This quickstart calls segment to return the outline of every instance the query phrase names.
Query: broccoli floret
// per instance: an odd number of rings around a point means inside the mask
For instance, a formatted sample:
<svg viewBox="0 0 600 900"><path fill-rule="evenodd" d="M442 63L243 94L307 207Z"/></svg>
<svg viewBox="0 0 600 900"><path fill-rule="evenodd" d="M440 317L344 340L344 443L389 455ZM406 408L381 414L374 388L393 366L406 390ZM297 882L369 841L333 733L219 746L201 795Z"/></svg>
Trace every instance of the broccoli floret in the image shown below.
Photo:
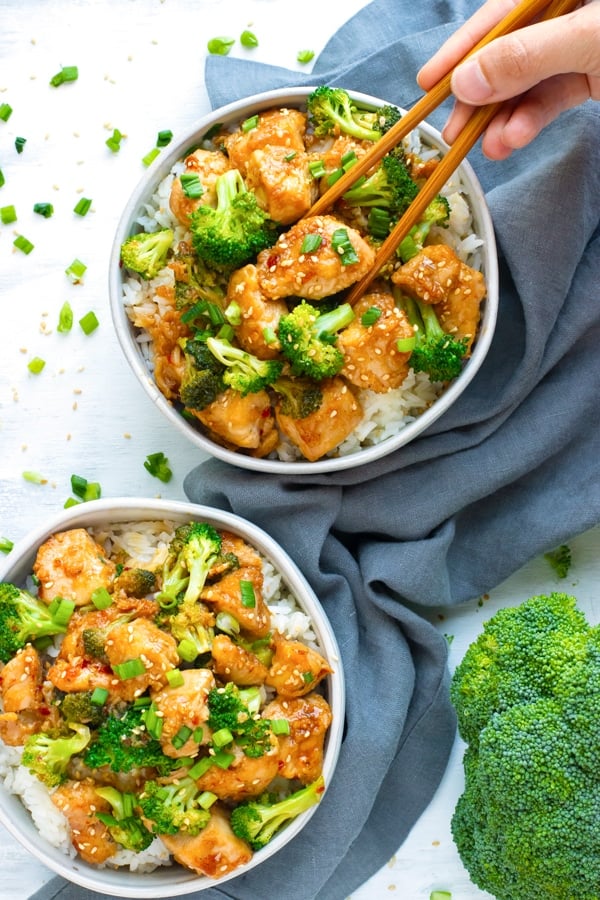
<svg viewBox="0 0 600 900"><path fill-rule="evenodd" d="M544 557L555 572L558 577L562 579L567 577L569 571L572 564L572 555L570 547L564 544L544 554Z"/></svg>
<svg viewBox="0 0 600 900"><path fill-rule="evenodd" d="M156 574L149 570L137 567L123 569L116 577L113 584L114 591L123 590L128 597L137 598L143 598L154 592L156 588Z"/></svg>
<svg viewBox="0 0 600 900"><path fill-rule="evenodd" d="M465 787L452 817L452 832L459 854L474 883L500 900L533 900L551 896L595 900L600 879L600 838L597 827L600 810L600 744L597 738L597 709L600 692L600 629L589 625L573 597L558 593L530 598L518 607L500 610L484 626L483 632L470 646L451 679L451 697L456 708L460 732L468 744L464 757Z"/></svg>
<svg viewBox="0 0 600 900"><path fill-rule="evenodd" d="M21 649L28 643L40 638L65 633L67 629L66 624L59 624L53 617L48 606L26 590L9 583L0 583L0 661L6 663Z"/></svg>
<svg viewBox="0 0 600 900"><path fill-rule="evenodd" d="M400 111L394 107L386 105L376 110L369 110L359 107L346 91L342 88L320 85L307 97L307 107L310 123L316 136L325 136L330 134L341 133L354 137L360 140L377 141L400 117Z"/></svg>
<svg viewBox="0 0 600 900"><path fill-rule="evenodd" d="M216 209L206 205L199 206L190 216L190 227L194 249L201 260L210 265L229 270L241 267L255 257L259 252L275 243L278 233L276 224L260 207L253 192L249 191L239 170L232 169L219 176L215 183L217 198Z"/></svg>
<svg viewBox="0 0 600 900"><path fill-rule="evenodd" d="M418 186L412 178L402 154L390 153L384 157L373 173L356 184L342 196L344 200L349 206L375 207L389 212L392 222L400 216L408 207L419 191Z"/></svg>
<svg viewBox="0 0 600 900"><path fill-rule="evenodd" d="M224 384L238 392L243 396L260 391L273 383L280 376L283 366L282 362L278 360L262 360L242 349L234 346L226 340L210 336L206 341L207 347L214 356L225 368L222 376Z"/></svg>
<svg viewBox="0 0 600 900"><path fill-rule="evenodd" d="M201 410L215 401L219 394L225 391L227 387L223 380L223 374L225 368L208 349L205 341L189 340L184 345L185 357L185 364L179 394L182 403L189 409Z"/></svg>
<svg viewBox="0 0 600 900"><path fill-rule="evenodd" d="M415 372L426 372L433 381L449 381L460 375L468 346L468 338L456 338L443 330L433 305L422 302L414 297L402 296L401 304L414 331L415 336L409 363Z"/></svg>
<svg viewBox="0 0 600 900"><path fill-rule="evenodd" d="M172 266L175 276L175 289L176 307L182 311L198 304L209 304L213 306L221 307L226 293L227 280L221 271L212 269L190 251L187 245L180 245L172 260Z"/></svg>
<svg viewBox="0 0 600 900"><path fill-rule="evenodd" d="M85 692L75 692L66 694L59 704L59 710L62 717L66 722L73 722L86 724L94 728L98 727L102 722L107 714L104 705L92 702L93 691L87 691Z"/></svg>
<svg viewBox="0 0 600 900"><path fill-rule="evenodd" d="M123 712L110 714L94 734L84 756L84 764L92 769L108 766L114 772L127 772L146 767L156 768L161 775L166 775L179 765L178 761L163 754L161 744L149 735L145 727L145 718L146 710L142 707L129 706Z"/></svg>
<svg viewBox="0 0 600 900"><path fill-rule="evenodd" d="M113 810L112 814L101 812L95 812L96 817L107 827L112 838L126 849L135 852L141 852L148 848L154 837L136 815L137 800L134 794L120 791L113 787L108 786L96 788L96 793L110 804Z"/></svg>
<svg viewBox="0 0 600 900"><path fill-rule="evenodd" d="M101 627L91 627L83 629L82 634L82 642L86 658L96 659L108 665L109 661L106 651L106 643L110 632L115 626L129 622L136 614L135 609L125 613Z"/></svg>
<svg viewBox="0 0 600 900"><path fill-rule="evenodd" d="M72 757L82 753L90 741L91 734L90 729L87 725L76 722L69 722L68 727L75 733L70 735L58 734L51 732L42 732L34 734L28 737L25 743L20 763L26 768L49 788L55 787L63 783L67 778L67 768Z"/></svg>
<svg viewBox="0 0 600 900"><path fill-rule="evenodd" d="M213 732L224 729L230 732L236 743L248 757L255 758L263 756L272 746L272 734L269 720L261 718L258 713L260 702L260 694L256 688L241 689L231 682L223 688L214 688L209 692L207 700L209 712L207 723Z"/></svg>
<svg viewBox="0 0 600 900"><path fill-rule="evenodd" d="M152 233L141 232L131 236L124 241L121 246L121 262L128 268L138 273L146 280L153 279L166 264L168 252L174 240L174 233L169 227Z"/></svg>
<svg viewBox="0 0 600 900"><path fill-rule="evenodd" d="M192 836L196 835L207 825L210 818L210 812L199 804L203 793L192 778L185 776L165 785L155 781L147 781L139 798L139 804L145 818L150 821L153 832L159 834L171 834L184 833Z"/></svg>
<svg viewBox="0 0 600 900"><path fill-rule="evenodd" d="M214 631L212 627L213 617L205 605L198 601L184 601L179 604L176 612L163 619L161 624L169 630L174 638L178 641L178 652L182 660L186 662L193 662L197 657L210 652L214 635Z"/></svg>
<svg viewBox="0 0 600 900"><path fill-rule="evenodd" d="M290 313L280 319L278 329L282 352L290 362L293 375L305 375L318 381L336 375L344 365L344 354L335 345L336 333L351 323L356 316L350 304L344 303L330 311L320 315L318 309L302 300Z"/></svg>
<svg viewBox="0 0 600 900"><path fill-rule="evenodd" d="M318 384L307 378L296 377L298 378L282 377L271 385L279 396L279 408L282 414L297 419L305 418L318 410L322 404L323 394Z"/></svg>
<svg viewBox="0 0 600 900"><path fill-rule="evenodd" d="M319 776L314 782L278 801L273 801L268 798L245 801L233 809L231 816L231 826L234 834L247 842L256 851L267 845L278 831L296 817L320 801L325 788L323 776Z"/></svg>
<svg viewBox="0 0 600 900"><path fill-rule="evenodd" d="M423 215L423 219L414 226L400 243L397 253L404 263L421 251L432 227L437 226L444 228L449 226L450 207L448 199L440 194L427 206Z"/></svg>
<svg viewBox="0 0 600 900"><path fill-rule="evenodd" d="M181 600L185 603L195 602L199 597L210 569L220 553L222 540L217 530L207 523L194 522L176 529L175 535L169 546L167 557L163 567L161 592L156 596L160 604L167 607L174 601L177 605Z"/></svg>

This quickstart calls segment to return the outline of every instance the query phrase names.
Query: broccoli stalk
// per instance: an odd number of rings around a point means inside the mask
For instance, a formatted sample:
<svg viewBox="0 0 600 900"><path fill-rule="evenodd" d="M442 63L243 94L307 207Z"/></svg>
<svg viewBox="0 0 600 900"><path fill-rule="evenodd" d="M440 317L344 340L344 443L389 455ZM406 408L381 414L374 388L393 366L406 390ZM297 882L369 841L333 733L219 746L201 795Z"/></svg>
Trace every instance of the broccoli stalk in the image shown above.
<svg viewBox="0 0 600 900"><path fill-rule="evenodd" d="M28 643L39 638L65 633L68 625L56 621L47 605L27 591L9 583L0 583L0 661L6 663L21 649Z"/></svg>
<svg viewBox="0 0 600 900"><path fill-rule="evenodd" d="M423 215L423 219L414 226L400 243L397 253L404 263L422 250L430 231L433 226L448 227L450 208L447 198L439 194L427 207Z"/></svg>
<svg viewBox="0 0 600 900"><path fill-rule="evenodd" d="M323 776L319 776L315 781L293 793L282 800L274 802L260 799L245 801L233 809L231 816L231 826L234 834L248 843L255 850L259 850L268 844L279 830L293 819L319 802L325 789Z"/></svg>
<svg viewBox="0 0 600 900"><path fill-rule="evenodd" d="M388 211L393 220L404 212L418 193L419 188L412 178L403 157L394 152L385 156L375 170L367 177L359 181L343 195L343 199L349 206L375 207Z"/></svg>
<svg viewBox="0 0 600 900"><path fill-rule="evenodd" d="M320 408L323 397L322 389L308 378L295 378L281 377L270 386L279 396L279 410L284 415L296 419L301 419L307 417Z"/></svg>
<svg viewBox="0 0 600 900"><path fill-rule="evenodd" d="M444 331L439 322L434 306L404 295L401 302L408 319L415 332L415 340L410 359L410 364L415 372L426 372L433 381L448 381L454 379L461 373L468 342L466 338L457 339ZM407 349L404 341L399 349Z"/></svg>
<svg viewBox="0 0 600 900"><path fill-rule="evenodd" d="M253 192L249 191L239 170L232 169L219 176L215 183L217 198L216 209L206 205L199 206L190 216L190 225L193 246L199 258L209 265L229 270L241 267L252 259L262 250L272 245L277 237L277 226L260 207Z"/></svg>
<svg viewBox="0 0 600 900"><path fill-rule="evenodd" d="M67 778L67 768L72 757L81 753L89 743L91 735L90 728L84 724L70 721L67 726L75 733L71 735L57 735L47 732L39 732L28 737L25 743L20 763L26 768L49 788L55 787L63 783Z"/></svg>
<svg viewBox="0 0 600 900"><path fill-rule="evenodd" d="M351 323L356 316L352 308L347 302L321 315L317 309L303 300L289 313L279 320L278 333L283 355L290 361L292 374L297 375L305 375L316 380L332 377L340 371L344 362L343 354L335 345L336 333Z"/></svg>
<svg viewBox="0 0 600 900"><path fill-rule="evenodd" d="M234 346L227 340L209 336L206 341L206 345L215 358L225 367L222 376L224 384L244 396L249 393L254 393L262 390L273 383L280 376L283 366L282 362L277 360L262 360L242 349Z"/></svg>
<svg viewBox="0 0 600 900"><path fill-rule="evenodd" d="M196 835L207 825L210 818L210 812L201 806L203 791L199 790L195 782L191 777L185 776L165 785L151 780L145 783L143 792L139 798L139 805L153 832L159 834L173 834L182 833L192 836Z"/></svg>
<svg viewBox="0 0 600 900"><path fill-rule="evenodd" d="M174 240L174 234L171 229L167 228L151 233L142 232L131 236L124 241L121 246L121 262L128 268L140 274L144 279L149 280L155 277L161 269L165 266L168 252Z"/></svg>
<svg viewBox="0 0 600 900"><path fill-rule="evenodd" d="M350 97L347 91L340 88L320 85L307 97L307 108L310 122L316 136L324 136L341 132L360 140L377 141L400 117L400 111L395 107L386 105L374 110L369 110L359 107Z"/></svg>
<svg viewBox="0 0 600 900"><path fill-rule="evenodd" d="M95 812L96 817L107 827L111 837L125 849L135 852L143 852L152 842L153 836L136 815L136 798L134 794L122 792L111 786L96 788L96 793L111 805L113 813Z"/></svg>

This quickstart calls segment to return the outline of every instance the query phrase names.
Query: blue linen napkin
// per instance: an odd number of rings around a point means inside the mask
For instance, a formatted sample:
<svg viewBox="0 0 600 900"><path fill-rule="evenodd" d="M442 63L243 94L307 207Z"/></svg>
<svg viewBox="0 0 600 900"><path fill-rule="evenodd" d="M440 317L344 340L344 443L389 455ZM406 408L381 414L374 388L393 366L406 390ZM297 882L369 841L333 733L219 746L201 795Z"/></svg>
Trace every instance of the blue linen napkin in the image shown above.
<svg viewBox="0 0 600 900"><path fill-rule="evenodd" d="M227 509L256 522L281 542L306 575L323 604L338 637L346 673L348 701L345 736L336 775L308 828L264 865L219 887L196 894L197 900L343 900L391 857L429 802L443 774L455 734L454 718L447 694L446 641L421 613L434 606L454 605L488 591L532 557L569 539L600 521L600 399L600 168L597 149L600 130L600 107L591 103L565 114L530 146L502 163L485 160L476 148L469 157L487 194L499 245L501 281L499 321L490 352L480 372L456 404L413 443L366 467L326 475L266 476L210 460L188 473L184 487L189 499ZM205 80L213 107L262 90L295 85L326 83L363 91L408 108L421 95L414 78L419 67L478 4L477 0L435 0L419 5L405 0L373 0L332 37L309 75L231 58L209 57ZM100 895L54 879L31 900L100 900ZM450 108L446 103L429 120L440 128Z"/></svg>

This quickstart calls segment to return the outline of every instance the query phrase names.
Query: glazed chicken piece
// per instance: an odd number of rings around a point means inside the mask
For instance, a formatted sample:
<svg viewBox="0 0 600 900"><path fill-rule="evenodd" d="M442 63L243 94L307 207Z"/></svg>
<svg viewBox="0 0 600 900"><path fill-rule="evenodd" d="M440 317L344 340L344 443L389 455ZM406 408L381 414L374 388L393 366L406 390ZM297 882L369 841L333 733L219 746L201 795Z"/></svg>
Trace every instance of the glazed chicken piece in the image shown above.
<svg viewBox="0 0 600 900"><path fill-rule="evenodd" d="M201 410L189 410L221 443L238 448L253 450L257 456L267 455L276 446L278 438L272 413L270 400L266 391L250 393L245 396L234 390L227 390L218 396L215 401Z"/></svg>
<svg viewBox="0 0 600 900"><path fill-rule="evenodd" d="M265 683L268 673L268 669L253 652L235 644L227 635L221 634L214 638L211 650L212 655L214 672L224 682L232 681L238 685L257 685Z"/></svg>
<svg viewBox="0 0 600 900"><path fill-rule="evenodd" d="M89 603L92 592L99 588L110 586L115 574L115 564L105 558L103 548L81 527L53 535L44 542L38 550L32 572L39 580L39 598L49 603L57 596L73 600L78 607Z"/></svg>
<svg viewBox="0 0 600 900"><path fill-rule="evenodd" d="M196 755L199 743L197 729L203 726L208 717L207 699L209 691L215 687L215 678L209 669L188 669L181 672L184 684L177 687L166 686L152 694L152 698L157 708L157 712L163 723L160 741L164 754L174 758ZM172 741L184 725L191 729L194 733L181 747L175 747ZM210 734L208 728L204 728L204 742L208 741Z"/></svg>
<svg viewBox="0 0 600 900"><path fill-rule="evenodd" d="M277 423L281 431L293 444L299 448L303 456L310 461L314 461L331 452L357 427L362 417L362 409L350 385L341 376L319 382L323 396L321 406L316 411L301 419L295 419L276 410Z"/></svg>
<svg viewBox="0 0 600 900"><path fill-rule="evenodd" d="M441 244L428 246L393 273L392 280L408 295L435 306L438 317L445 331L458 338L466 336L469 340L469 349L476 334L480 316L480 304L486 293L484 278L482 274L461 261L450 247Z"/></svg>
<svg viewBox="0 0 600 900"><path fill-rule="evenodd" d="M191 332L187 325L181 321L180 313L175 307L175 287L169 284L160 284L155 289L155 304L144 303L132 309L132 322L136 327L147 331L152 342L154 377L159 388L166 398L172 400L177 398L185 367L185 357L180 345L181 340L190 336Z"/></svg>
<svg viewBox="0 0 600 900"><path fill-rule="evenodd" d="M288 153L295 151L300 154L305 152L304 139L306 128L306 116L297 109L280 108L259 113L256 127L220 136L218 141L223 143L232 167L239 169L243 176L246 175L248 163L252 154L257 150L269 147L282 147Z"/></svg>
<svg viewBox="0 0 600 900"><path fill-rule="evenodd" d="M281 349L280 343L276 336L280 318L289 312L283 300L267 300L262 294L259 287L256 267L250 264L233 273L228 283L227 304L234 302L239 305L241 313L241 323L236 328L236 339L243 349L261 359L273 359L278 357ZM272 334L274 339L266 342L265 333Z"/></svg>
<svg viewBox="0 0 600 900"><path fill-rule="evenodd" d="M212 878L222 877L252 859L252 851L246 843L234 835L229 823L229 818L224 808L215 803L211 808L210 823L195 836L190 836L183 833L172 835L161 835L160 838L177 862L189 869Z"/></svg>
<svg viewBox="0 0 600 900"><path fill-rule="evenodd" d="M0 739L6 744L12 746L21 746L29 735L39 732L45 725L52 722L52 709L45 701L42 684L43 680L42 666L38 653L30 643L18 651L14 657L5 664L0 672L0 695L2 700L0 718Z"/></svg>
<svg viewBox="0 0 600 900"><path fill-rule="evenodd" d="M231 169L231 165L226 155L219 151L211 151L199 148L187 156L184 162L185 174L194 174L198 176L203 190L201 197L197 198L191 198L186 195L179 176L175 177L172 184L169 202L171 211L182 225L188 226L190 215L201 205L206 205L215 208L217 204L217 197L215 185L218 177Z"/></svg>
<svg viewBox="0 0 600 900"><path fill-rule="evenodd" d="M308 155L302 151L289 151L287 147L271 146L254 150L249 156L246 166L246 183L248 188L254 191L259 205L275 222L284 225L293 223L306 214L318 195L318 187L310 172Z"/></svg>
<svg viewBox="0 0 600 900"><path fill-rule="evenodd" d="M322 655L315 650L300 642L287 639L277 634L274 639L275 651L266 681L267 685L273 687L280 696L287 699L303 696L313 690L321 680L333 671Z"/></svg>
<svg viewBox="0 0 600 900"><path fill-rule="evenodd" d="M96 812L112 814L112 809L109 803L98 795L95 789L96 783L89 779L82 781L69 781L57 788L51 795L52 802L65 815L71 830L71 841L78 853L86 862L98 865L104 862L120 850L120 846L112 839L106 826L95 816Z"/></svg>
<svg viewBox="0 0 600 900"><path fill-rule="evenodd" d="M201 594L201 599L217 612L227 612L237 620L243 632L251 636L258 638L266 636L269 632L270 626L270 614L263 597L263 576L262 567L242 564L238 569L227 574L215 583L204 588ZM241 582L250 582L253 588L254 598L254 606L247 605L243 602Z"/></svg>
<svg viewBox="0 0 600 900"><path fill-rule="evenodd" d="M321 160L328 175L342 167L344 157L352 153L359 159L363 157L372 146L372 142L368 141L361 141L351 136L341 134L330 141L329 145L310 155L316 160ZM321 193L325 192L329 186L326 178L324 177L321 183ZM320 144L323 138L318 138L317 140Z"/></svg>
<svg viewBox="0 0 600 900"><path fill-rule="evenodd" d="M326 700L318 694L310 694L304 697L293 699L276 698L263 709L263 717L273 719L286 719L290 726L289 734L278 735L280 757L279 774L286 778L299 780L304 784L311 784L322 772L325 736L332 720L331 710Z"/></svg>
<svg viewBox="0 0 600 900"><path fill-rule="evenodd" d="M278 772L280 754L277 736L271 735L271 747L263 756L253 758L245 755L242 749L234 745L227 745L227 751L233 754L235 758L228 768L224 769L216 765L212 765L196 782L199 789L211 791L216 794L219 799L235 802L240 802L245 799L258 796L265 791Z"/></svg>
<svg viewBox="0 0 600 900"><path fill-rule="evenodd" d="M372 268L375 258L375 251L356 230L331 215L307 217L294 225L278 239L274 246L263 251L257 256L257 270L259 289L269 301L294 295L314 302L343 290L358 281ZM340 230L349 240L358 258L357 262L344 264L341 255L333 245L334 233ZM321 239L320 245L310 253L302 252L303 243L310 235Z"/></svg>
<svg viewBox="0 0 600 900"><path fill-rule="evenodd" d="M113 669L131 660L141 660L145 669L144 673L136 676L120 679L114 676L110 689L117 691L122 700L132 700L144 693L150 687L160 687L167 683L167 672L179 666L179 658L176 641L173 637L160 629L150 619L138 618L130 622L118 623L112 627L106 642L106 652L109 663Z"/></svg>
<svg viewBox="0 0 600 900"><path fill-rule="evenodd" d="M345 361L340 374L357 387L367 389L379 393L384 393L401 385L409 371L410 352L403 353L397 350L397 340L413 337L414 332L404 312L397 307L392 296L388 293L374 292L364 296L353 306L356 316L351 324L340 332L337 343L338 348L343 352ZM373 309L379 311L379 318L371 325L366 326L362 324L362 316Z"/></svg>

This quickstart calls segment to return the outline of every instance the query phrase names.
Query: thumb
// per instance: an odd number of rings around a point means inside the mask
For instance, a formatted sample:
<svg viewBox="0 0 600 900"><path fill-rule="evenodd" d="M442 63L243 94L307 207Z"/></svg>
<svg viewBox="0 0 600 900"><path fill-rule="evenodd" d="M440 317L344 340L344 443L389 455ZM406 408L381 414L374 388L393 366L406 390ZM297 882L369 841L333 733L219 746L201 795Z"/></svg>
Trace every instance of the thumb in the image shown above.
<svg viewBox="0 0 600 900"><path fill-rule="evenodd" d="M593 77L600 74L600 4L595 2L572 13L549 21L537 23L495 40L456 68L452 77L451 87L456 99L475 105L505 100L519 95L548 78L562 73L581 73Z"/></svg>

